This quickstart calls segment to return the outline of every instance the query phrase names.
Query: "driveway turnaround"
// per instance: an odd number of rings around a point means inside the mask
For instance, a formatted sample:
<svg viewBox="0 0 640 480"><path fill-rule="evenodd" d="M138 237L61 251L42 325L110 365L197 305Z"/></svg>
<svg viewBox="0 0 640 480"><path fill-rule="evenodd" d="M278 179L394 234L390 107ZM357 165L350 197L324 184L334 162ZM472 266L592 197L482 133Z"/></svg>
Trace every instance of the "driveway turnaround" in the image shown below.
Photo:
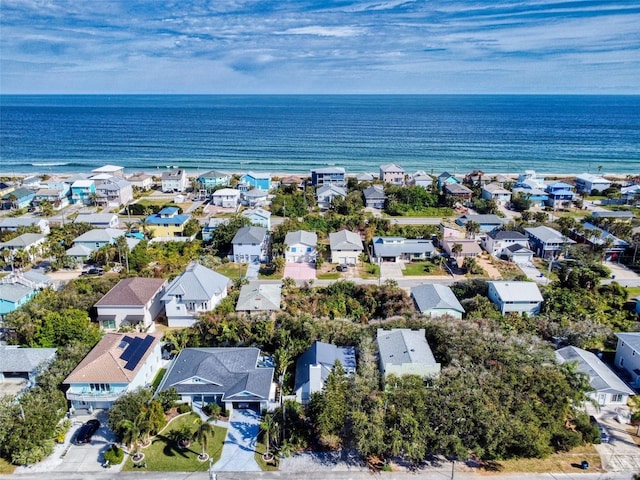
<svg viewBox="0 0 640 480"><path fill-rule="evenodd" d="M250 409L234 409L229 420L229 425L223 447L221 458L213 467L214 471L238 472L249 471L260 471L260 468L255 460L254 456L257 438L259 432L260 414Z"/></svg>

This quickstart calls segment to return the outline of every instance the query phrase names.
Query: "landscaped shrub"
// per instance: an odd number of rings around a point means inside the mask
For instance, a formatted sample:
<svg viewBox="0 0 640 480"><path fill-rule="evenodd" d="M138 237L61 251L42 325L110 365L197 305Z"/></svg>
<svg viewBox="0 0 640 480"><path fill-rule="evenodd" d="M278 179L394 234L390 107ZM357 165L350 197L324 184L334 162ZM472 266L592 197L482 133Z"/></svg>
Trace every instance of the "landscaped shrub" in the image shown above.
<svg viewBox="0 0 640 480"><path fill-rule="evenodd" d="M116 465L121 464L124 458L124 451L117 446L116 444L112 444L110 448L105 452L104 457L105 461L108 461L112 465Z"/></svg>
<svg viewBox="0 0 640 480"><path fill-rule="evenodd" d="M181 414L187 413L192 411L192 407L189 404L185 403L180 403L182 404L178 404L177 409L178 407L178 412Z"/></svg>

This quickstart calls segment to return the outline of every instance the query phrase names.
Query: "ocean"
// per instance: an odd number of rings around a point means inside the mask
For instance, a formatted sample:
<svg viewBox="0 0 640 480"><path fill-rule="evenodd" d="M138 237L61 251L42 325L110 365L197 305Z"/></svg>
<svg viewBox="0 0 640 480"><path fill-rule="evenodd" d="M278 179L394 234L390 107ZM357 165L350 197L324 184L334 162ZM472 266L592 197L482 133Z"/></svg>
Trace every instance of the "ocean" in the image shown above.
<svg viewBox="0 0 640 480"><path fill-rule="evenodd" d="M530 168L542 173L585 173L640 174L640 96L418 95L72 95L1 95L0 100L0 171L4 173L63 173L87 171L105 164L123 165L129 174L139 170L152 173L176 166L193 171L308 173L313 167L342 166L350 173L377 172L381 164L396 163L410 173L420 170L437 174L446 171L461 175L477 168L489 173L518 173Z"/></svg>

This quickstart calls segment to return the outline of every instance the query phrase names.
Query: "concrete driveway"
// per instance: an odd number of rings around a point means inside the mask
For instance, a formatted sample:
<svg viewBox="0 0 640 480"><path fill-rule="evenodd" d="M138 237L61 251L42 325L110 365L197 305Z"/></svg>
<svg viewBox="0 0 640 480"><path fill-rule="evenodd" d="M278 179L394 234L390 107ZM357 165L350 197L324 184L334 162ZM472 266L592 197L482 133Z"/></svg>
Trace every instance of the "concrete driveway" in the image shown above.
<svg viewBox="0 0 640 480"><path fill-rule="evenodd" d="M252 410L246 409L234 409L229 420L229 425L223 447L221 458L213 467L214 471L240 472L245 471L260 471L260 468L256 462L254 456L259 429L260 418L260 414Z"/></svg>
<svg viewBox="0 0 640 480"><path fill-rule="evenodd" d="M316 273L315 264L307 263L298 263L288 262L285 266L283 278L291 278L295 280L314 280L316 277Z"/></svg>
<svg viewBox="0 0 640 480"><path fill-rule="evenodd" d="M544 273L540 271L532 264L517 264L517 265L527 277L527 278L540 284L545 285L549 283L549 279L545 275Z"/></svg>
<svg viewBox="0 0 640 480"><path fill-rule="evenodd" d="M619 423L617 419L617 412L612 407L603 407L601 411L595 415L598 421L606 430L610 438L608 443L596 445L596 449L600 455L603 467L606 471L615 472L631 471L640 472L640 446L636 444L631 436L626 429L626 425Z"/></svg>
<svg viewBox="0 0 640 480"><path fill-rule="evenodd" d="M261 265L259 261L250 262L247 266L246 274L246 278L249 280L254 280L258 279L259 272L260 268Z"/></svg>

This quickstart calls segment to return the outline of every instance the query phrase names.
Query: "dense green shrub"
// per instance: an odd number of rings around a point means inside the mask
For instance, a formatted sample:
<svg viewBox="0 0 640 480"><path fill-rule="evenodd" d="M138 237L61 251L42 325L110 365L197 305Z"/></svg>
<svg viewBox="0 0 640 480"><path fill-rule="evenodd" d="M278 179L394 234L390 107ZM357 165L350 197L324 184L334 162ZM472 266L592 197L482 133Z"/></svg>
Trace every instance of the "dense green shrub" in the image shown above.
<svg viewBox="0 0 640 480"><path fill-rule="evenodd" d="M123 462L124 456L124 451L115 444L112 444L110 448L105 452L104 456L104 460L109 462L109 464L113 465L117 465Z"/></svg>
<svg viewBox="0 0 640 480"><path fill-rule="evenodd" d="M187 413L192 411L192 406L187 403L180 403L182 404L178 404L177 409L178 407L178 412L181 414Z"/></svg>

